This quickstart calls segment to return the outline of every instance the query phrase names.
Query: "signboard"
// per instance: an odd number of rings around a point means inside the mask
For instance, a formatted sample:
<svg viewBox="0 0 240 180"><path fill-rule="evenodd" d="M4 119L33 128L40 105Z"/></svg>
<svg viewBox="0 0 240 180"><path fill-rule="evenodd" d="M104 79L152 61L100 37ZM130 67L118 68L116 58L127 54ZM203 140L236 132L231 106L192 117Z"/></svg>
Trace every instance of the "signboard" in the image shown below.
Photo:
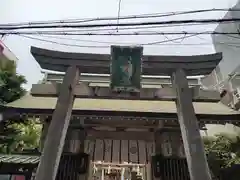
<svg viewBox="0 0 240 180"><path fill-rule="evenodd" d="M141 47L135 47L115 46L111 46L111 64L110 68L111 76L111 81L110 86L113 91L120 91L135 92L139 92L141 87L141 70L142 60L143 48Z"/></svg>

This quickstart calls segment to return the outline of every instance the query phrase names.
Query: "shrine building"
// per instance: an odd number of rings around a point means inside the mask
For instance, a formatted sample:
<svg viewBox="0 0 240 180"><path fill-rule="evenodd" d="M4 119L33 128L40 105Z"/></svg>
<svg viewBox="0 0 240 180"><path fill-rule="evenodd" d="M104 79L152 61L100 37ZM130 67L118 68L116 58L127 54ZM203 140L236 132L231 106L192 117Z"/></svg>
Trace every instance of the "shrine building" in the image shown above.
<svg viewBox="0 0 240 180"><path fill-rule="evenodd" d="M2 117L4 121L9 117L28 117L40 119L43 126L40 147L43 156L47 153L54 153L55 140L51 139L59 131L61 123L69 116L69 125L64 126L66 135L63 146L56 177L57 180L94 180L114 179L119 180L130 179L153 180L186 180L191 178L195 172L189 172L188 166L189 160L184 150L183 139L183 130L179 120L179 110L187 111L179 108L177 103L181 100L179 93L176 89L172 75L176 69L183 69L186 76L193 76L210 74L222 58L221 53L207 55L187 56L142 56L140 79L140 88L125 92L124 90L112 91L111 60L111 56L103 54L70 53L47 50L35 47L31 47L31 53L43 70L59 71L63 74L45 73L44 80L39 84L34 84L30 92L20 99L8 104L3 107ZM188 91L195 114L197 126L200 130L205 128L205 124L223 124L230 123L238 126L240 122L240 116L239 111L229 108L221 102L221 97L218 91L203 89L198 77L186 78ZM73 78L67 79L69 73L68 68L73 66L79 67L79 79L76 80L76 84L71 84ZM69 94L68 90L73 92L73 101L66 98ZM71 108L69 112L64 115L65 108ZM49 157L49 167L54 162ZM60 108L58 116L53 115ZM66 84L66 91L62 88ZM73 105L64 107L68 103ZM56 121L53 128L52 121ZM41 162L47 164L44 160L40 160ZM63 90L64 96L60 97ZM47 138L48 143L44 143ZM46 155L50 157L56 155Z"/></svg>

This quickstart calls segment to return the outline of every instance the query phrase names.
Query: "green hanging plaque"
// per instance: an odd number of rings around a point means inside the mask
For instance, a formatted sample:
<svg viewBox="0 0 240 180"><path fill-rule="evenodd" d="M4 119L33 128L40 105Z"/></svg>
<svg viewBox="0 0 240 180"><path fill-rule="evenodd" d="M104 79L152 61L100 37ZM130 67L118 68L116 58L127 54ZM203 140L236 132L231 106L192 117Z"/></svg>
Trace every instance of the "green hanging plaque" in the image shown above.
<svg viewBox="0 0 240 180"><path fill-rule="evenodd" d="M137 47L115 46L111 46L111 71L110 69L111 75L111 81L110 86L113 91L120 91L135 92L139 92L141 87L141 67L142 63L143 47Z"/></svg>

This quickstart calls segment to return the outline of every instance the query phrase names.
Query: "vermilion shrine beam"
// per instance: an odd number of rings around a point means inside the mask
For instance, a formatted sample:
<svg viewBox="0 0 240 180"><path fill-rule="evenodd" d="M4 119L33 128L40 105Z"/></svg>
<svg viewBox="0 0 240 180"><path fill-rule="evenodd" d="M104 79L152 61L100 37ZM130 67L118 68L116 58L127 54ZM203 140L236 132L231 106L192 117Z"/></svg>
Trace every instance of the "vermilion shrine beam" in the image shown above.
<svg viewBox="0 0 240 180"><path fill-rule="evenodd" d="M74 98L73 92L78 80L80 73L89 73L110 74L110 55L75 53L68 53L46 50L34 47L32 47L31 50L32 54L43 69L66 72L61 88L56 106L49 129L43 152L37 173L36 180L55 180L56 175L67 129L69 124ZM178 113L178 117L180 125L191 180L210 180L211 178L198 126L197 121L192 102L192 93L190 93L186 76L203 75L210 74L220 61L222 58L222 53L215 53L217 54L194 56L144 56L143 61L143 75L163 75L172 76L172 82L177 94L176 104Z"/></svg>

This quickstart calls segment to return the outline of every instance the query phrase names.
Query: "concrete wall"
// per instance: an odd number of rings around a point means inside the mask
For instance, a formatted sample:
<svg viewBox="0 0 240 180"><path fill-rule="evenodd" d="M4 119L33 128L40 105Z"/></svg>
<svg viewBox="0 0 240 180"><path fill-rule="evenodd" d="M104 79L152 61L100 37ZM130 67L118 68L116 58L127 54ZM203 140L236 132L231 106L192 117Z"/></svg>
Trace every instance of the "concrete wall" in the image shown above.
<svg viewBox="0 0 240 180"><path fill-rule="evenodd" d="M233 23L220 23L214 31L217 32L232 33L230 32L239 33L239 34L218 34L212 35L212 39L216 52L223 52L223 58L219 65L209 76L202 78L201 82L204 88L209 89L214 89L220 91L227 90L228 98L222 99L222 103L228 106L238 109L239 107L240 100L237 96L233 95L235 90L240 88L240 23L238 22ZM240 18L240 11L229 11L222 19ZM233 8L234 9L240 9L240 0Z"/></svg>
<svg viewBox="0 0 240 180"><path fill-rule="evenodd" d="M215 89L217 90L218 88L219 80L216 73L218 72L216 71L215 69L212 73L207 76L206 76L202 78L201 77L201 81L202 87L209 89ZM220 68L218 67L217 67L218 69Z"/></svg>
<svg viewBox="0 0 240 180"><path fill-rule="evenodd" d="M221 125L207 124L206 126L207 130L205 131L201 131L201 134L204 136L212 136L223 133L231 134L236 135L240 135L240 128L231 124Z"/></svg>
<svg viewBox="0 0 240 180"><path fill-rule="evenodd" d="M229 75L239 71L240 74L240 35L212 35L212 38L213 42L216 52L222 52L223 54L223 60L219 63L220 72L218 72L218 77L219 75L220 80L224 80L229 77L227 76ZM233 23L223 23L219 24L215 30L217 32L238 32L240 28L239 29L240 25L238 21ZM233 12L228 12L223 18L229 19L230 18L240 18L240 11L231 11ZM240 7L240 0L239 3L234 7L233 8L239 9Z"/></svg>
<svg viewBox="0 0 240 180"><path fill-rule="evenodd" d="M202 83L205 87L210 88L216 87L217 85L218 84L222 82L227 80L231 75L236 74L234 73L240 74L240 35L228 35L230 34L225 35L215 34L216 35L212 35L212 39L216 52L222 52L223 54L223 58L218 67L208 76L202 79ZM236 22L232 23L222 23L218 25L214 31L217 32L236 32L236 33L240 31L240 24L239 22ZM222 18L227 19L236 18L240 18L240 11L230 11L232 12L227 12L225 16ZM235 9L239 9L240 7L240 1L232 8ZM228 89L229 87L228 83L224 83L225 87L223 88Z"/></svg>

